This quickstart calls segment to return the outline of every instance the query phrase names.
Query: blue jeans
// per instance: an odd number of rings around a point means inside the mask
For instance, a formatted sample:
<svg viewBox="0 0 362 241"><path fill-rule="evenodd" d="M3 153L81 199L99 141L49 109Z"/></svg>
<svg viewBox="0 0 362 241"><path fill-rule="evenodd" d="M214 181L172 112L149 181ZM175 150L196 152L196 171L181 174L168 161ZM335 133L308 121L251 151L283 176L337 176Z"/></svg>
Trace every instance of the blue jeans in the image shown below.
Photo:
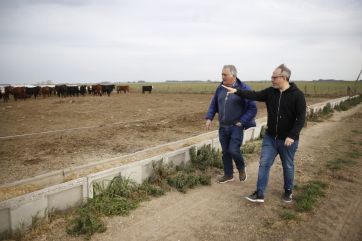
<svg viewBox="0 0 362 241"><path fill-rule="evenodd" d="M242 170L246 167L240 149L243 139L243 127L239 127L234 125L228 126L219 126L219 139L222 149L222 157L224 169L224 176L233 176L233 165L232 161L233 159L238 170Z"/></svg>
<svg viewBox="0 0 362 241"><path fill-rule="evenodd" d="M294 173L294 157L298 147L299 140L295 140L291 146L287 147L284 144L285 140L276 139L266 134L263 139L261 150L261 158L260 158L258 175L257 188L258 193L264 194L268 182L269 174L270 169L274 162L276 156L279 154L282 163L284 180L284 188L285 192L290 191L290 193L293 189Z"/></svg>

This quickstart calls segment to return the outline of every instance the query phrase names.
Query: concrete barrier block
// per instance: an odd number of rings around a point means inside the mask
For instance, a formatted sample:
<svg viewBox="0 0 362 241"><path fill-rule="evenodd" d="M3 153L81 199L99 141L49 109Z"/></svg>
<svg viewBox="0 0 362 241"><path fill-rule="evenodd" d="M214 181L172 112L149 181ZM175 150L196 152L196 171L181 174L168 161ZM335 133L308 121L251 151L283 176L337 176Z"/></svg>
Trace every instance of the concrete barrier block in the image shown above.
<svg viewBox="0 0 362 241"><path fill-rule="evenodd" d="M213 144L213 148L216 150L220 150L220 152L222 148L220 142L215 143Z"/></svg>
<svg viewBox="0 0 362 241"><path fill-rule="evenodd" d="M243 143L241 144L245 144L245 142L252 140L253 133L254 129L252 128L250 128L244 131Z"/></svg>
<svg viewBox="0 0 362 241"><path fill-rule="evenodd" d="M191 160L190 151L191 147L187 147L189 148L186 148L185 153L185 163L187 163Z"/></svg>
<svg viewBox="0 0 362 241"><path fill-rule="evenodd" d="M148 163L144 163L141 165L142 171L142 181L144 181L148 179L153 173L153 162L146 162Z"/></svg>
<svg viewBox="0 0 362 241"><path fill-rule="evenodd" d="M0 210L0 238L2 233L7 232L11 229L10 218L10 210L9 208L5 208Z"/></svg>
<svg viewBox="0 0 362 241"><path fill-rule="evenodd" d="M138 164L136 165L124 166L121 170L121 176L126 177L124 178L129 178L135 181L136 183L141 184L142 182L142 166Z"/></svg>
<svg viewBox="0 0 362 241"><path fill-rule="evenodd" d="M48 195L48 207L49 211L56 210L66 210L67 208L76 206L82 203L84 199L83 198L83 189L86 188L86 185L82 185L80 186L74 187L70 189L64 190L54 194Z"/></svg>
<svg viewBox="0 0 362 241"><path fill-rule="evenodd" d="M142 176L142 182L149 178L152 175L153 171L153 164L154 162L163 161L164 157L163 155L158 155L160 156L157 156L140 161L137 163L141 166Z"/></svg>
<svg viewBox="0 0 362 241"><path fill-rule="evenodd" d="M217 137L218 138L214 138L211 140L212 146L212 148L215 148L216 145L221 144L219 142L219 138Z"/></svg>
<svg viewBox="0 0 362 241"><path fill-rule="evenodd" d="M97 173L91 174L87 176L87 184L88 198L93 198L94 194L94 190L93 185L96 183L98 183L103 186L107 186L114 177L121 175L121 167L117 167L115 168L114 168L103 171Z"/></svg>
<svg viewBox="0 0 362 241"><path fill-rule="evenodd" d="M254 126L253 137L252 135L252 140L255 140L259 138L261 134L262 126L256 126L255 128Z"/></svg>
<svg viewBox="0 0 362 241"><path fill-rule="evenodd" d="M32 223L32 218L38 216L36 217L42 218L46 216L46 214L48 206L48 201L46 196L43 196L37 199L31 199L27 200L21 205L13 207L10 210L11 230L15 230L18 228L27 227L31 225Z"/></svg>
<svg viewBox="0 0 362 241"><path fill-rule="evenodd" d="M183 149L169 153L167 155L167 163L171 163L172 162L174 166L176 166L181 165L181 164L186 162L186 149L183 148Z"/></svg>
<svg viewBox="0 0 362 241"><path fill-rule="evenodd" d="M209 146L213 145L213 141L210 139L211 140L206 140L196 144L197 145L195 145L197 149L198 149L205 145L211 145Z"/></svg>

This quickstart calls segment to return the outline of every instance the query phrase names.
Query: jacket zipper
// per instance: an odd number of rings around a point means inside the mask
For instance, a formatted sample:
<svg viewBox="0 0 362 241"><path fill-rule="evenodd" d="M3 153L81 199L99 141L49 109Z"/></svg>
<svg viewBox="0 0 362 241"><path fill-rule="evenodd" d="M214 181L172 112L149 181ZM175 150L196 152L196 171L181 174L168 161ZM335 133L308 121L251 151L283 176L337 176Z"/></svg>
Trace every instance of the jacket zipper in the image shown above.
<svg viewBox="0 0 362 241"><path fill-rule="evenodd" d="M228 99L228 95L227 92L224 100L224 116L223 114L224 119L224 123L225 123L226 115L226 103Z"/></svg>
<svg viewBox="0 0 362 241"><path fill-rule="evenodd" d="M282 94L284 92L280 92L280 95L278 105L277 114L276 129L276 134L275 139L277 139L278 133L278 128L277 130L278 126L279 116L280 105Z"/></svg>

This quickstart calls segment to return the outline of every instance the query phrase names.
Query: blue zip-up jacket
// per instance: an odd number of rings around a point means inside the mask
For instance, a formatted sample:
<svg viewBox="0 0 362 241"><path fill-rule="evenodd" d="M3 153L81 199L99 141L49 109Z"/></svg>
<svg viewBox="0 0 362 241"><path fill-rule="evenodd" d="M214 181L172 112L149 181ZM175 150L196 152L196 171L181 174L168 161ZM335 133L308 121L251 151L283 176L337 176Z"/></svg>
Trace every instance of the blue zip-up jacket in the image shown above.
<svg viewBox="0 0 362 241"><path fill-rule="evenodd" d="M250 100L240 97L236 95L227 95L227 90L221 86L222 82L217 88L211 102L205 119L213 120L216 113L218 113L220 125L233 125L237 123L237 122L241 122L244 129L256 126L255 117L257 113L257 109L255 101ZM238 88L244 90L252 90L249 86L242 82L237 78L232 88Z"/></svg>

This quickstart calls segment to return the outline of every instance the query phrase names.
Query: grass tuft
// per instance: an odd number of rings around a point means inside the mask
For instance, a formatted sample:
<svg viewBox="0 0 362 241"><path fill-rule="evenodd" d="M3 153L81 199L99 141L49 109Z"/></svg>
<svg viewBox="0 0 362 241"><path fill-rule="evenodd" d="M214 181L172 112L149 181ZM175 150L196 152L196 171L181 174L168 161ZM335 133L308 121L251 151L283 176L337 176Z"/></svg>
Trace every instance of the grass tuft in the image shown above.
<svg viewBox="0 0 362 241"><path fill-rule="evenodd" d="M297 213L293 211L285 210L280 216L282 219L287 221L296 220L298 219L298 215Z"/></svg>
<svg viewBox="0 0 362 241"><path fill-rule="evenodd" d="M350 166L356 163L354 160L346 159L336 158L338 159L335 159L327 161L326 166L329 169L333 171L341 170L343 167L344 166Z"/></svg>
<svg viewBox="0 0 362 241"><path fill-rule="evenodd" d="M298 188L299 190L295 198L296 202L296 207L297 211L305 212L313 209L315 205L319 198L325 196L325 192L324 190L329 186L325 183L321 181L309 181L308 183Z"/></svg>

